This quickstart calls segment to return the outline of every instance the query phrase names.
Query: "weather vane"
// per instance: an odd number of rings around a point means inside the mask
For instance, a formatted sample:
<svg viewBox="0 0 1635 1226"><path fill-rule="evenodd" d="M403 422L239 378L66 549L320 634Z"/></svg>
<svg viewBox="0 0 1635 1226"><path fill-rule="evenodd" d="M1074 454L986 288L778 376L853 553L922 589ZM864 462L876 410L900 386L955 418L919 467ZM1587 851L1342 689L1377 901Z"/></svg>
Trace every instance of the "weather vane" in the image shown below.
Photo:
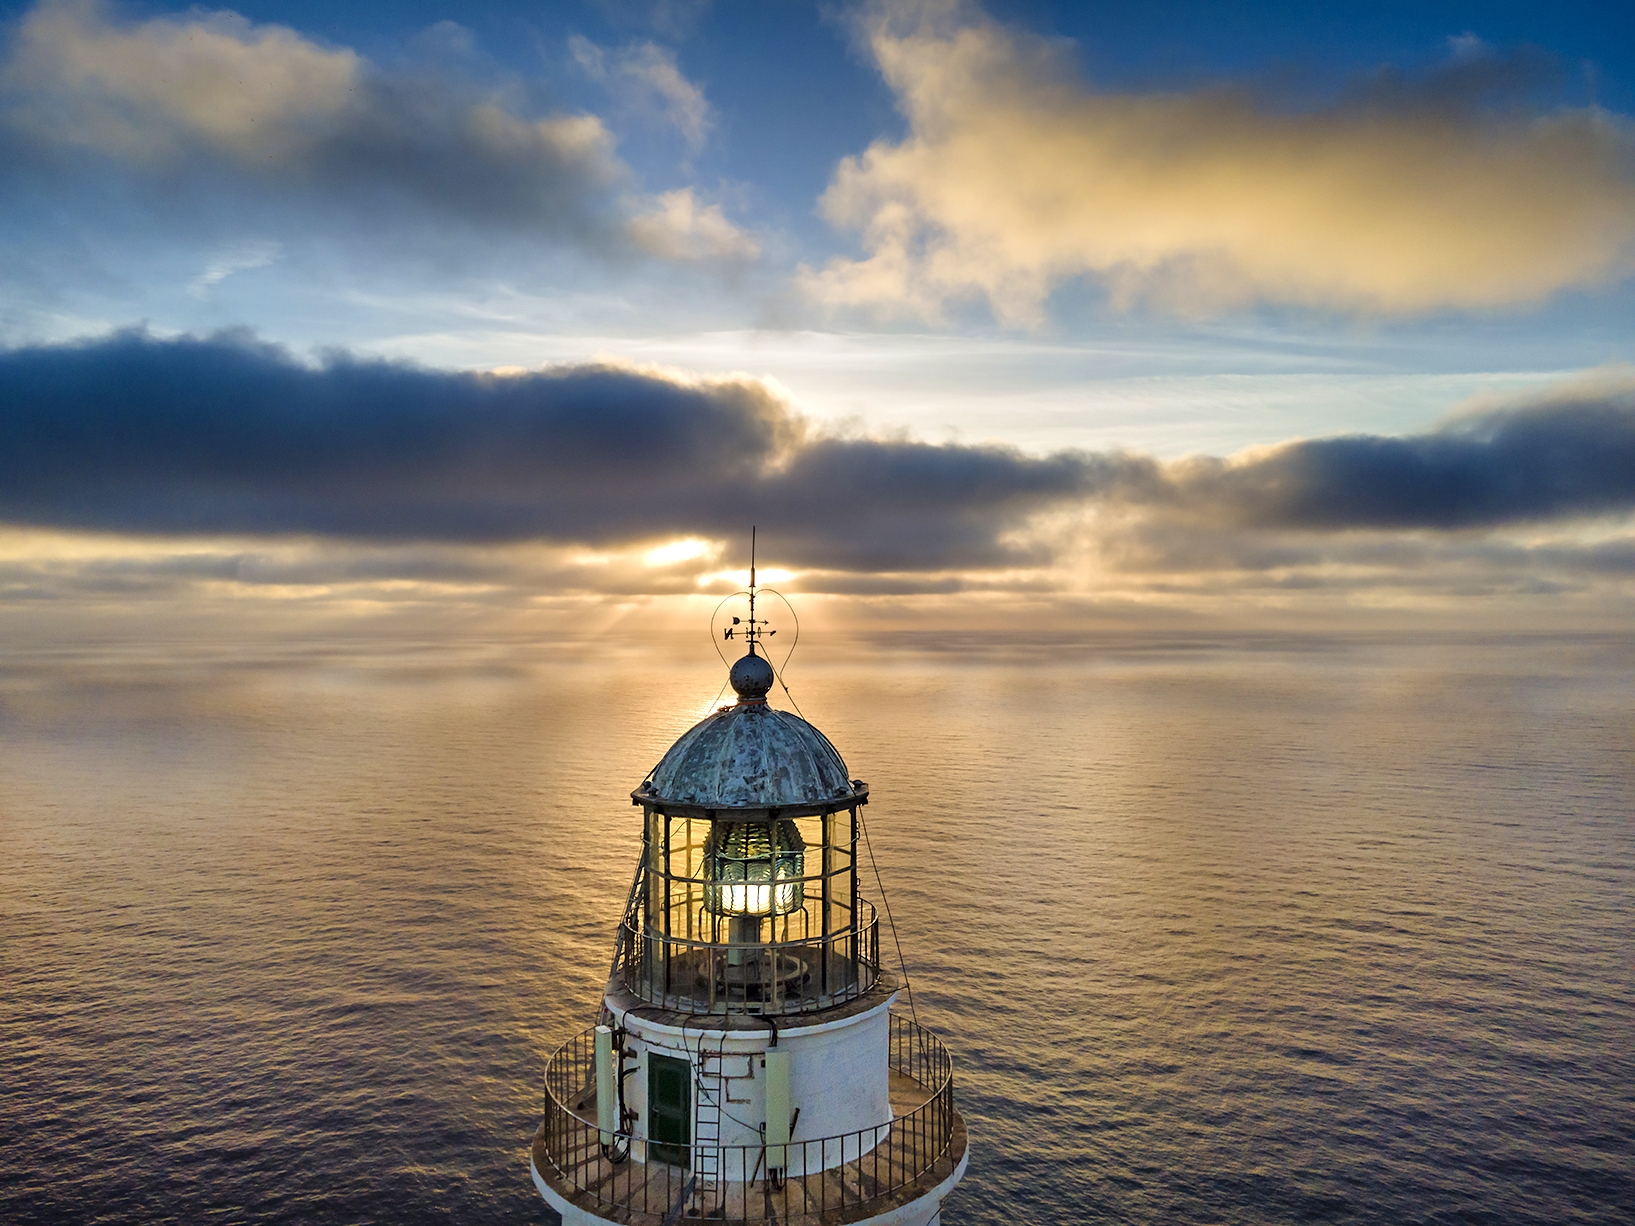
<svg viewBox="0 0 1635 1226"><path fill-rule="evenodd" d="M770 638L778 632L769 628L769 621L756 618L757 583L756 578L756 527L752 525L752 538L750 580L748 592L749 614L747 620L732 616L730 625L723 630L723 640L741 639L747 643L751 654L757 654L758 643L763 637Z"/></svg>

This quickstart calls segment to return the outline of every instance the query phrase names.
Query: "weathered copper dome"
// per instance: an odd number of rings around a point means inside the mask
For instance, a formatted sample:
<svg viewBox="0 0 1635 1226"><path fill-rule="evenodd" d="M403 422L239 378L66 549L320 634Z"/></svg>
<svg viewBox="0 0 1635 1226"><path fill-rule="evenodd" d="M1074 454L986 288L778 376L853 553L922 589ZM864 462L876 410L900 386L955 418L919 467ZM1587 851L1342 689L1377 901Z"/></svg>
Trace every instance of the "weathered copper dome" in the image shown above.
<svg viewBox="0 0 1635 1226"><path fill-rule="evenodd" d="M658 804L678 813L723 810L779 810L785 817L843 807L868 791L862 781L851 781L845 762L826 737L804 719L766 704L761 673L744 665L753 659L770 679L771 669L757 656L744 656L733 669L733 680L739 683L740 701L705 718L674 743L634 797L641 803Z"/></svg>

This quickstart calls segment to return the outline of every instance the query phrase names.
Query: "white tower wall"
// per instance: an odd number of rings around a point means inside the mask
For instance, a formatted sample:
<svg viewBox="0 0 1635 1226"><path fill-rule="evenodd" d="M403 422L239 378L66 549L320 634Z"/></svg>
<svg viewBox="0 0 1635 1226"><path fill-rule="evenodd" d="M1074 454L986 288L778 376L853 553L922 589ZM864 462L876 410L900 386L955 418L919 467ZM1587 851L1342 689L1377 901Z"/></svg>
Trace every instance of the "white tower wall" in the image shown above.
<svg viewBox="0 0 1635 1226"><path fill-rule="evenodd" d="M892 994L864 1012L814 1025L800 1025L798 1017L778 1019L777 1045L790 1059L791 1104L800 1111L791 1136L788 1167L793 1176L836 1164L856 1158L886 1136L893 1113L889 1098L889 1007L896 997ZM616 1023L626 1031L626 1106L635 1112L633 1159L644 1162L648 1119L646 1085L649 1052L686 1060L693 1069L693 1116L697 1121L703 1096L715 1097L721 1108L718 1145L760 1147L765 1114L764 1054L774 1038L771 1028L723 1030L696 1023L682 1027L643 1018L636 1010L625 1011L618 996L607 1001ZM844 1155L836 1144L823 1153L801 1141L861 1133L848 1141Z"/></svg>

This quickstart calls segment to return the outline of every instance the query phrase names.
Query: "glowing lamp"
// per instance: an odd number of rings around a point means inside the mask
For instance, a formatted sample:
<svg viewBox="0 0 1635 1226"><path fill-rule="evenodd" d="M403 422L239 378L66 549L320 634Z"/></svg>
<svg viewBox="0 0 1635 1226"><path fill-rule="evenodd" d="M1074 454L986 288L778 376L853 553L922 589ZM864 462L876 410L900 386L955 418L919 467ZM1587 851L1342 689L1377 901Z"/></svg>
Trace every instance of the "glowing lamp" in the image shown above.
<svg viewBox="0 0 1635 1226"><path fill-rule="evenodd" d="M804 902L804 843L794 820L771 822L716 823L705 849L705 908L718 915L755 918L783 915L800 910Z"/></svg>

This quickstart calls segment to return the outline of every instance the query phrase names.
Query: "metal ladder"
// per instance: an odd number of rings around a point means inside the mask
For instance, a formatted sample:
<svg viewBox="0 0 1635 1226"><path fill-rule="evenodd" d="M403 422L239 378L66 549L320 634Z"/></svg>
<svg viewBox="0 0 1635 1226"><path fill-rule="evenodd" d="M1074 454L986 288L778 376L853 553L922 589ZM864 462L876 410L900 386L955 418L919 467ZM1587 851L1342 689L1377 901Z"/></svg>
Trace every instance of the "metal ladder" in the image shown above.
<svg viewBox="0 0 1635 1226"><path fill-rule="evenodd" d="M709 1216L723 1204L724 1188L722 1182L720 1139L721 1114L727 1088L721 1074L721 1057L702 1050L695 1074L696 1105L693 1161L695 1181L688 1207L688 1216L699 1217Z"/></svg>

